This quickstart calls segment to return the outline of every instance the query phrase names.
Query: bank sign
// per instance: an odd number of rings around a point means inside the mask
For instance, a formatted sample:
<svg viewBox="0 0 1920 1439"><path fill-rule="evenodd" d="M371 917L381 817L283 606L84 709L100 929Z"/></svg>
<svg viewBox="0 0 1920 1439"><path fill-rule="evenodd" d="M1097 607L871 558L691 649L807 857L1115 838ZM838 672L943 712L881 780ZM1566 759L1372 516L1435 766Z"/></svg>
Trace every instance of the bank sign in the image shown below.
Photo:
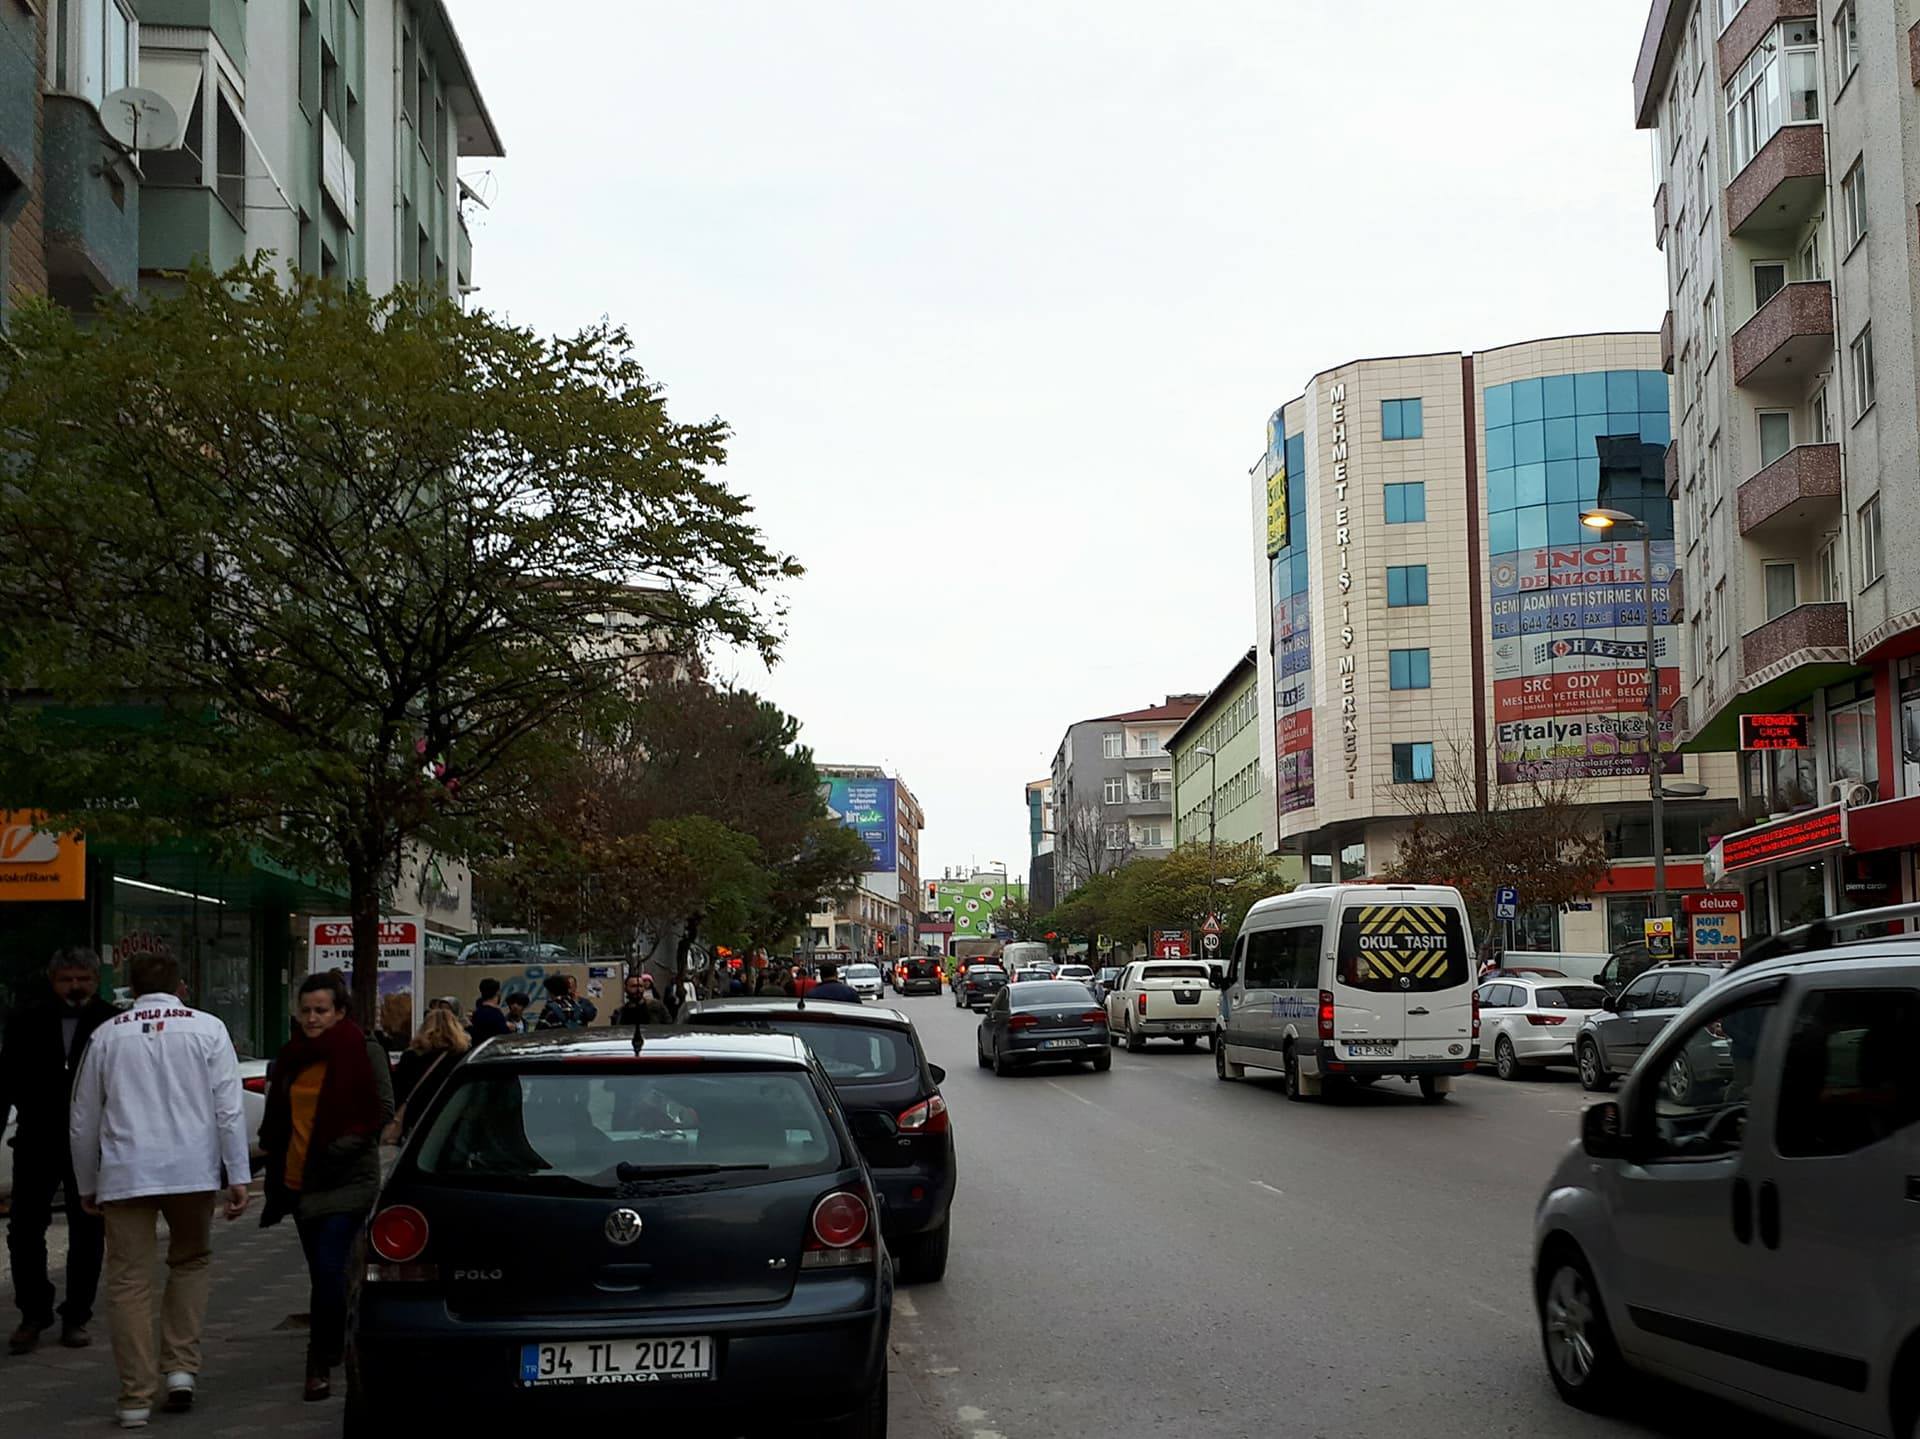
<svg viewBox="0 0 1920 1439"><path fill-rule="evenodd" d="M896 781L889 779L868 779L832 777L821 785L822 797L832 817L858 834L872 852L873 860L868 872L894 872L898 869Z"/></svg>

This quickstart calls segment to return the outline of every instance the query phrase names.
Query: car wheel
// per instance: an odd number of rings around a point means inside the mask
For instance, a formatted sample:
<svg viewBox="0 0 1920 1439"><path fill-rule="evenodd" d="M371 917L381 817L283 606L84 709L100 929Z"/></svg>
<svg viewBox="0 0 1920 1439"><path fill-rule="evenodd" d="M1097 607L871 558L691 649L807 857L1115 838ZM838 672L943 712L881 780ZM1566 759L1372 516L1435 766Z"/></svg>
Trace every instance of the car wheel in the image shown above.
<svg viewBox="0 0 1920 1439"><path fill-rule="evenodd" d="M1111 1051L1104 1050L1093 1059L1092 1064L1094 1071L1103 1073L1112 1070L1112 1060Z"/></svg>
<svg viewBox="0 0 1920 1439"><path fill-rule="evenodd" d="M1592 1092L1603 1092L1611 1087L1611 1078L1603 1066L1596 1042L1589 1038L1580 1041L1578 1056L1580 1078L1583 1089Z"/></svg>
<svg viewBox="0 0 1920 1439"><path fill-rule="evenodd" d="M992 1058L991 1066L995 1075L999 1077L1007 1077L1013 1072L1013 1066L1003 1053L996 1051Z"/></svg>
<svg viewBox="0 0 1920 1439"><path fill-rule="evenodd" d="M1125 1037L1125 1045L1129 1053L1140 1053L1146 1048L1146 1037L1136 1032L1129 1024Z"/></svg>
<svg viewBox="0 0 1920 1439"><path fill-rule="evenodd" d="M1618 1405L1628 1376L1612 1334L1590 1270L1583 1258L1569 1245L1543 1266L1537 1300L1542 1339L1550 1377L1563 1400L1576 1407L1598 1412Z"/></svg>
<svg viewBox="0 0 1920 1439"><path fill-rule="evenodd" d="M1504 1080L1513 1080L1519 1077L1520 1067L1511 1042L1504 1034L1497 1038L1495 1049L1495 1066L1497 1075Z"/></svg>
<svg viewBox="0 0 1920 1439"><path fill-rule="evenodd" d="M828 1424L815 1431L824 1439L886 1439L888 1431L888 1385L884 1370L877 1384L860 1410L842 1419Z"/></svg>
<svg viewBox="0 0 1920 1439"><path fill-rule="evenodd" d="M991 1062L987 1054L982 1040L977 1038L976 1049L977 1064L979 1068L984 1069L992 1068Z"/></svg>
<svg viewBox="0 0 1920 1439"><path fill-rule="evenodd" d="M950 1217L936 1229L914 1236L904 1244L898 1266L898 1276L902 1282L913 1284L941 1281L946 1271L950 1244Z"/></svg>
<svg viewBox="0 0 1920 1439"><path fill-rule="evenodd" d="M1693 1086L1693 1076L1690 1063L1684 1051L1675 1056L1666 1073L1663 1082L1668 1098L1676 1104L1684 1106L1689 1103Z"/></svg>
<svg viewBox="0 0 1920 1439"><path fill-rule="evenodd" d="M1441 1088L1436 1076L1424 1075L1418 1077L1418 1086L1423 1102L1430 1104L1445 1102L1449 1096L1449 1091Z"/></svg>
<svg viewBox="0 0 1920 1439"><path fill-rule="evenodd" d="M1284 1053L1283 1075L1286 1096L1290 1101L1300 1102L1304 1099L1297 1055L1290 1046Z"/></svg>

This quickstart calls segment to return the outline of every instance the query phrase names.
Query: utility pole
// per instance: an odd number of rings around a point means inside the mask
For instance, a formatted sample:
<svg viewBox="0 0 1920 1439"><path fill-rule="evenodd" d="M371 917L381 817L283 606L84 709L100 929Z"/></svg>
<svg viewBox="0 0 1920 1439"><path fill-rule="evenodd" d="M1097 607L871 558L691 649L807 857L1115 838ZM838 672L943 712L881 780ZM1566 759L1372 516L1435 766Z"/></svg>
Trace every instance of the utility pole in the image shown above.
<svg viewBox="0 0 1920 1439"><path fill-rule="evenodd" d="M1216 901L1217 880L1216 847L1217 759L1215 752L1208 747L1198 746L1193 753L1208 759L1210 768L1208 805L1209 815L1208 855L1209 861L1209 885L1207 895L1207 910L1209 918L1213 914Z"/></svg>

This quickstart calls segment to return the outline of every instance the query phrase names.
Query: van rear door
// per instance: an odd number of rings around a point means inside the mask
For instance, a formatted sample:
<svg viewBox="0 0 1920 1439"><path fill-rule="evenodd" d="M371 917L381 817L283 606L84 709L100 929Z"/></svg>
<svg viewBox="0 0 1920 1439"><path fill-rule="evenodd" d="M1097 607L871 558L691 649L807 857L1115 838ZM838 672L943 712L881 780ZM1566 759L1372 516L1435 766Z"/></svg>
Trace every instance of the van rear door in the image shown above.
<svg viewBox="0 0 1920 1439"><path fill-rule="evenodd" d="M1343 910L1337 943L1335 972L1336 1038L1344 1058L1461 1059L1471 1041L1473 987L1470 946L1462 914L1455 903L1366 897L1353 899Z"/></svg>

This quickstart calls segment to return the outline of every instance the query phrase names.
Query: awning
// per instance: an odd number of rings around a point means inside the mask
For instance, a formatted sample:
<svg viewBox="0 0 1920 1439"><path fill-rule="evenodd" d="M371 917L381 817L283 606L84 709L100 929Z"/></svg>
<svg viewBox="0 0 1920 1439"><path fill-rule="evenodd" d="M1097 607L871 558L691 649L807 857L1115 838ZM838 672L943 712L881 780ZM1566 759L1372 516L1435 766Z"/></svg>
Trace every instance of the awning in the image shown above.
<svg viewBox="0 0 1920 1439"><path fill-rule="evenodd" d="M142 49L139 74L141 85L162 95L175 111L178 129L174 141L166 146L142 146L146 149L175 150L191 141L191 148L198 152L198 135L189 136L189 124L204 76L205 54L201 52L159 51Z"/></svg>
<svg viewBox="0 0 1920 1439"><path fill-rule="evenodd" d="M1858 853L1920 845L1920 794L1855 808L1848 813L1848 833L1851 847Z"/></svg>

